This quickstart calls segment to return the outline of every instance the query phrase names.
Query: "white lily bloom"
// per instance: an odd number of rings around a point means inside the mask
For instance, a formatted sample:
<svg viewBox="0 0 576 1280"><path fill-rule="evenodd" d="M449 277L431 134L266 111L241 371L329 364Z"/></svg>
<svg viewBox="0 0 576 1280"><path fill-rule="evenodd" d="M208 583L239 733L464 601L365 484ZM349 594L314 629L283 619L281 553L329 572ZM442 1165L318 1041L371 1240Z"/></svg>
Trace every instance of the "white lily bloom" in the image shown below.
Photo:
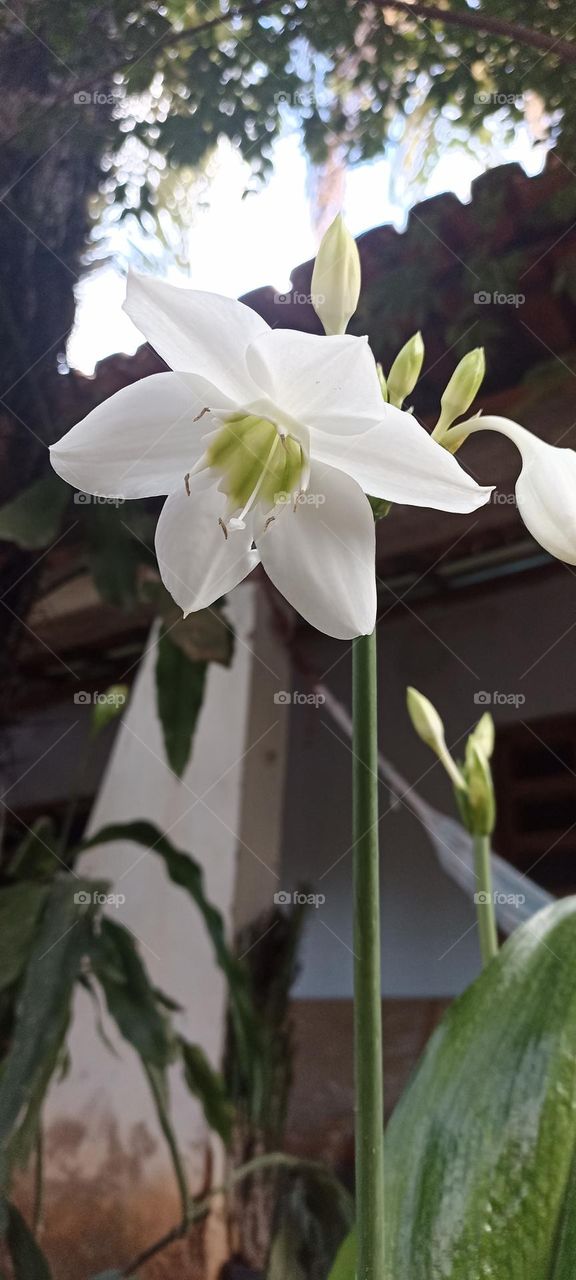
<svg viewBox="0 0 576 1280"><path fill-rule="evenodd" d="M126 387L100 405L51 448L51 462L59 475L80 490L109 498L137 498L168 494L156 532L156 549L162 580L185 614L210 605L242 580L260 562L284 597L317 629L344 640L373 630L376 612L374 520L366 494L398 502L456 512L471 512L488 500L491 489L479 487L444 448L434 442L413 417L383 402L376 367L366 339L349 336L320 337L288 330L272 330L255 312L238 301L130 275L125 309L155 350L176 372L160 373Z"/></svg>
<svg viewBox="0 0 576 1280"><path fill-rule="evenodd" d="M503 434L515 444L522 456L522 467L515 486L516 503L524 523L536 541L553 556L569 564L576 565L576 453L573 449L560 447L549 444L515 422L503 417L488 415L476 417L449 430L444 438L447 443L481 430L492 430Z"/></svg>

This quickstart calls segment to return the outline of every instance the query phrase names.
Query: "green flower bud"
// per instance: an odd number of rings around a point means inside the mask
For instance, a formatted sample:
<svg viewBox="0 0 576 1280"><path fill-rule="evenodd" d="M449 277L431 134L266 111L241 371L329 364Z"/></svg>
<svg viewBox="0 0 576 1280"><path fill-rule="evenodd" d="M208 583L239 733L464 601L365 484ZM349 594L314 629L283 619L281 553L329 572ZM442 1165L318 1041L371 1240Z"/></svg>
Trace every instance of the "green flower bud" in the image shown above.
<svg viewBox="0 0 576 1280"><path fill-rule="evenodd" d="M472 835L490 835L494 830L496 811L495 798L491 770L488 760L472 734L467 743L464 773L466 785L466 809L468 817L468 829Z"/></svg>
<svg viewBox="0 0 576 1280"><path fill-rule="evenodd" d="M431 702L413 687L407 687L407 707L414 729L423 742L433 750L443 765L456 788L463 788L465 784L464 779L448 750L445 740L445 733L443 723L438 713Z"/></svg>
<svg viewBox="0 0 576 1280"><path fill-rule="evenodd" d="M413 390L419 377L424 357L424 345L421 333L417 331L402 348L394 361L389 373L387 382L389 403L400 408L406 398Z"/></svg>
<svg viewBox="0 0 576 1280"><path fill-rule="evenodd" d="M377 363L377 372L380 385L382 392L383 399L386 401L388 400L388 389L387 382L381 363Z"/></svg>
<svg viewBox="0 0 576 1280"><path fill-rule="evenodd" d="M340 213L334 220L323 237L316 257L311 284L313 306L322 323L327 335L344 334L350 319L356 310L360 293L361 273L359 253L354 239L346 227Z"/></svg>
<svg viewBox="0 0 576 1280"><path fill-rule="evenodd" d="M490 713L486 712L481 718L474 730L471 736L472 739L483 753L486 759L489 760L493 753L495 741L495 735L494 722Z"/></svg>
<svg viewBox="0 0 576 1280"><path fill-rule="evenodd" d="M485 375L486 370L484 349L480 347L468 352L458 364L446 387L441 399L441 413L433 433L433 438L441 442L444 434L456 419L466 413L476 397Z"/></svg>

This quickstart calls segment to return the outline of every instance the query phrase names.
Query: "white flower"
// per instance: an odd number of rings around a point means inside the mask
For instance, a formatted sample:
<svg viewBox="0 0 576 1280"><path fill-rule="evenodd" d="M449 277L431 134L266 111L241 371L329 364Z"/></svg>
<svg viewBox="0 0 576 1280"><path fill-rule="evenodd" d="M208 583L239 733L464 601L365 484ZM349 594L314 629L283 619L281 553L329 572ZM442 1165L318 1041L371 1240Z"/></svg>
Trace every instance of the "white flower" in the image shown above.
<svg viewBox="0 0 576 1280"><path fill-rule="evenodd" d="M449 430L443 438L447 446L474 432L487 429L496 431L506 436L517 446L522 458L522 467L515 488L517 508L526 526L536 541L553 556L569 564L576 565L576 452L569 448L562 448L547 443L510 419L488 415L476 417Z"/></svg>
<svg viewBox="0 0 576 1280"><path fill-rule="evenodd" d="M374 521L366 493L396 502L469 513L488 500L491 490L479 487L412 417L383 402L375 364L366 340L350 336L319 337L288 330L273 330L247 306L218 295L187 290L131 275L125 309L154 348L176 372L158 374L126 387L95 409L50 450L56 472L75 487L103 497L136 498L168 494L157 528L156 549L162 580L185 613L210 605L244 578L259 561L282 594L314 627L340 639L372 632L376 614Z"/></svg>

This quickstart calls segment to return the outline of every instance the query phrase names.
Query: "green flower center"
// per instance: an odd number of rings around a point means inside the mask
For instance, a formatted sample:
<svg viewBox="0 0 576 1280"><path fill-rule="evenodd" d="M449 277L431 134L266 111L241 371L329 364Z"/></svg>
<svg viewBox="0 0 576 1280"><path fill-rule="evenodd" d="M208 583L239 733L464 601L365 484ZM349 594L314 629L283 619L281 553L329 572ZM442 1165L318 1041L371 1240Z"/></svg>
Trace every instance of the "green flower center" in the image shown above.
<svg viewBox="0 0 576 1280"><path fill-rule="evenodd" d="M236 413L229 416L209 445L205 457L206 463L222 476L224 490L229 497L231 511L244 510L256 500L268 508L288 499L299 489L304 467L304 455L299 441L288 435L281 435L275 425L269 420L258 416Z"/></svg>

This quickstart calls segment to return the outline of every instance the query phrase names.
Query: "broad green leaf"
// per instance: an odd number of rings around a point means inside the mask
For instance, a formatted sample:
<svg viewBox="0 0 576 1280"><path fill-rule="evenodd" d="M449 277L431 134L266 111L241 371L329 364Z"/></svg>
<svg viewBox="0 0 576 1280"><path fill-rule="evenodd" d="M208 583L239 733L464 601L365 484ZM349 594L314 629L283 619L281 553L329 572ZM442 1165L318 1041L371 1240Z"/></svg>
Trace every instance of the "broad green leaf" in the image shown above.
<svg viewBox="0 0 576 1280"><path fill-rule="evenodd" d="M181 777L189 760L196 723L203 699L206 674L206 663L190 660L163 626L157 649L156 672L157 707L163 731L165 749L170 766L177 776Z"/></svg>
<svg viewBox="0 0 576 1280"><path fill-rule="evenodd" d="M511 937L495 960L448 1011L429 1044L416 1075L391 1120L387 1137L388 1278L418 1280L469 1280L486 1276L504 1280L574 1280L576 1125L576 897L570 897L539 913Z"/></svg>
<svg viewBox="0 0 576 1280"><path fill-rule="evenodd" d="M16 1009L13 1033L0 1078L0 1186L5 1187L9 1175L10 1163L7 1146L26 1108L37 1104L38 1084L45 1079L45 1062L55 1062L67 1025L71 998L82 960L88 949L91 930L92 890L107 888L93 881L88 885L70 875L57 880L50 888L37 929L35 942L27 966Z"/></svg>
<svg viewBox="0 0 576 1280"><path fill-rule="evenodd" d="M97 589L103 600L112 605L122 607L132 607L138 600L138 569L147 553L139 538L133 535L127 523L128 518L123 507L89 498L87 505L81 508L83 524L88 544L89 565Z"/></svg>
<svg viewBox="0 0 576 1280"><path fill-rule="evenodd" d="M46 1258L36 1241L19 1210L11 1203L7 1208L7 1219L6 1242L9 1255L13 1266L14 1280L52 1280L52 1274Z"/></svg>
<svg viewBox="0 0 576 1280"><path fill-rule="evenodd" d="M192 662L216 662L229 667L233 657L234 639L233 630L220 609L213 607L200 610L183 617L180 608L171 601L163 613L165 626L171 640L185 655Z"/></svg>
<svg viewBox="0 0 576 1280"><path fill-rule="evenodd" d="M214 1070L204 1052L199 1046L190 1044L181 1037L180 1044L186 1082L190 1091L202 1104L207 1123L227 1144L230 1138L234 1110L226 1091L224 1080L220 1073Z"/></svg>
<svg viewBox="0 0 576 1280"><path fill-rule="evenodd" d="M0 990L7 988L19 977L26 964L32 944L38 919L49 891L48 886L33 882L24 882L0 888Z"/></svg>
<svg viewBox="0 0 576 1280"><path fill-rule="evenodd" d="M38 550L50 545L58 535L61 525L64 512L70 500L70 488L50 468L48 473L25 490L0 509L0 541L9 541L26 550Z"/></svg>

